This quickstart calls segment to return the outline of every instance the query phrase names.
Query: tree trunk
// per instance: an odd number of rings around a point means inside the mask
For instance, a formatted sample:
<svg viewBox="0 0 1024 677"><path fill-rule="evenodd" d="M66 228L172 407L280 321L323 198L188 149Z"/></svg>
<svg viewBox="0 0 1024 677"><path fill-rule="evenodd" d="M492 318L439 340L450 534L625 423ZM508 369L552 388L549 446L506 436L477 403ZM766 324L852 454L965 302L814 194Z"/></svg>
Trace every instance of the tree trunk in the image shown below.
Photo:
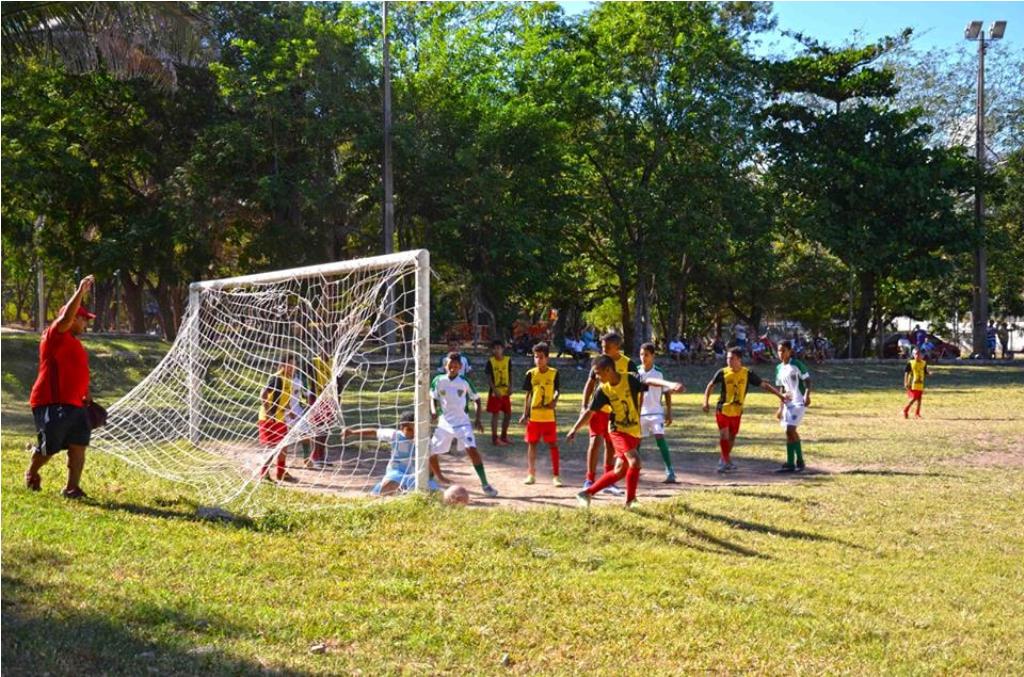
<svg viewBox="0 0 1024 677"><path fill-rule="evenodd" d="M171 289L167 283L160 279L155 288L151 286L151 290L155 297L158 308L158 316L163 334L164 338L168 341L172 341L176 338L177 325L175 321L175 315L173 306Z"/></svg>
<svg viewBox="0 0 1024 677"><path fill-rule="evenodd" d="M853 352L853 357L864 357L866 352L868 337L868 325L871 319L874 302L876 283L875 273L871 272L857 273L857 278L860 294L854 317Z"/></svg>
<svg viewBox="0 0 1024 677"><path fill-rule="evenodd" d="M635 333L635 345L629 348L629 354L633 354L635 348L639 348L639 345L649 340L648 323L649 325L649 298L646 275L642 273L637 276L636 295L633 312L633 325Z"/></svg>
<svg viewBox="0 0 1024 677"><path fill-rule="evenodd" d="M124 297L123 301L131 333L140 334L146 334L146 325L142 299L143 295L143 287L135 281L132 272L122 272L121 279L124 292Z"/></svg>
<svg viewBox="0 0 1024 677"><path fill-rule="evenodd" d="M624 275L619 274L618 297L620 307L620 318L622 323L623 337L623 350L629 354L632 354L634 347L633 342L634 338L633 325L633 321L630 310L630 292L631 286L628 280L624 279Z"/></svg>

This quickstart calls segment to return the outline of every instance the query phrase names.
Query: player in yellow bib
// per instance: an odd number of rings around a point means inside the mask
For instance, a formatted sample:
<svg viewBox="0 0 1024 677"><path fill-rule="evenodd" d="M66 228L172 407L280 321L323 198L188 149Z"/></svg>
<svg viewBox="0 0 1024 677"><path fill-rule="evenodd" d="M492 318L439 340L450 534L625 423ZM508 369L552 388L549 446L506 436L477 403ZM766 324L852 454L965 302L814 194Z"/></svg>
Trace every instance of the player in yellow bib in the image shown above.
<svg viewBox="0 0 1024 677"><path fill-rule="evenodd" d="M507 446L512 444L508 437L508 430L510 422L512 409L511 404L511 379L510 358L504 355L504 343L495 339L492 343L492 351L485 368L489 382L489 389L486 409L491 416L492 443L496 446ZM498 438L497 425L499 413L503 415L502 421L501 436Z"/></svg>
<svg viewBox="0 0 1024 677"><path fill-rule="evenodd" d="M717 372L705 388L703 408L704 412L708 412L711 393L715 386L719 386L720 394L716 409L716 422L719 429L721 457L717 469L720 474L736 469L731 460L731 454L740 426L744 403L749 386L759 386L764 390L772 393L785 403L792 395L785 395L742 364L742 349L733 347L728 353L728 365Z"/></svg>
<svg viewBox="0 0 1024 677"><path fill-rule="evenodd" d="M590 437L587 452L587 472L582 489L588 489L595 481L599 449L603 441L605 447L604 460L604 468L605 474L613 469L615 461L612 439L609 435L609 422L610 408L605 407L593 413L589 420ZM614 332L610 332L601 337L602 354L612 359L616 372L623 376L630 373L637 374L638 368L635 362L621 352L622 337ZM587 411L600 381L593 367L584 388L581 411ZM622 495L623 491L613 484L607 487L606 492L614 495Z"/></svg>
<svg viewBox="0 0 1024 677"><path fill-rule="evenodd" d="M913 352L913 359L909 360L904 370L904 385L909 400L903 410L904 418L908 418L910 407L916 403L915 418L920 418L922 400L926 377L930 375L920 347L914 347Z"/></svg>
<svg viewBox="0 0 1024 677"><path fill-rule="evenodd" d="M268 448L276 447L286 438L291 420L291 405L294 370L294 362L290 356L285 355L281 358L279 366L260 395L260 407L258 415L258 434L260 444ZM277 481L295 481L286 471L287 446L281 446L276 456L276 477ZM275 459L272 455L264 463L260 471L260 477L265 479L269 477L268 473L270 464Z"/></svg>
<svg viewBox="0 0 1024 677"><path fill-rule="evenodd" d="M606 354L595 358L593 371L597 374L600 384L587 410L581 413L567 435L567 440L572 441L577 431L595 415L606 407L610 410L609 418L610 436L616 459L615 465L592 484L576 496L581 506L589 506L592 496L626 477L626 508L635 506L641 466L638 450L641 434L641 397L651 386L659 386L670 392L682 392L682 384L652 377L642 381L633 373L622 374L618 370L614 359Z"/></svg>

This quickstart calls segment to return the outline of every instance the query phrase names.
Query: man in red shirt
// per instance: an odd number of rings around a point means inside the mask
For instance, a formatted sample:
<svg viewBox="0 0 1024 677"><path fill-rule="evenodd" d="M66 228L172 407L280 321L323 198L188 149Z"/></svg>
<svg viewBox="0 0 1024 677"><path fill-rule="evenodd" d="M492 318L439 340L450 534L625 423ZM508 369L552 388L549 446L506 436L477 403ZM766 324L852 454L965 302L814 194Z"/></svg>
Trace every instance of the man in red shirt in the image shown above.
<svg viewBox="0 0 1024 677"><path fill-rule="evenodd" d="M77 336L86 330L88 321L96 317L82 306L82 301L93 285L94 278L90 275L82 279L75 294L62 309L60 315L43 333L39 351L40 361L39 372L30 395L30 404L37 429L38 443L33 452L25 478L27 487L35 492L41 489L40 469L56 454L64 449L68 449L68 481L61 495L75 499L86 497L79 484L85 461L85 452L91 433L86 407L89 401L89 375L88 355Z"/></svg>

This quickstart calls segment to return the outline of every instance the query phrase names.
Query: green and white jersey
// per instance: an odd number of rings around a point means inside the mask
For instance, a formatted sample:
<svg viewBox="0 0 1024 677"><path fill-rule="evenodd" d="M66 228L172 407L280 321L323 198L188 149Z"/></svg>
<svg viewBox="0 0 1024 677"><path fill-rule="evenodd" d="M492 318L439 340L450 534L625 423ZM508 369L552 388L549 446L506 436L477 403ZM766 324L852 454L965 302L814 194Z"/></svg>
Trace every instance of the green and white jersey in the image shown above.
<svg viewBox="0 0 1024 677"><path fill-rule="evenodd" d="M467 379L459 375L452 379L446 374L435 376L431 384L430 397L438 403L440 417L452 427L471 425L468 413L468 402L481 399Z"/></svg>
<svg viewBox="0 0 1024 677"><path fill-rule="evenodd" d="M783 393L792 393L792 403L798 405L804 405L805 381L810 378L809 372L803 363L795 359L790 359L789 363L779 363L776 368L775 383Z"/></svg>
<svg viewBox="0 0 1024 677"><path fill-rule="evenodd" d="M650 385L644 394L641 407L641 416L664 414L662 399L663 388L660 386ZM651 370L647 371L641 365L638 371L638 375L641 382L647 382L648 379L653 378L664 380L664 374L653 364Z"/></svg>

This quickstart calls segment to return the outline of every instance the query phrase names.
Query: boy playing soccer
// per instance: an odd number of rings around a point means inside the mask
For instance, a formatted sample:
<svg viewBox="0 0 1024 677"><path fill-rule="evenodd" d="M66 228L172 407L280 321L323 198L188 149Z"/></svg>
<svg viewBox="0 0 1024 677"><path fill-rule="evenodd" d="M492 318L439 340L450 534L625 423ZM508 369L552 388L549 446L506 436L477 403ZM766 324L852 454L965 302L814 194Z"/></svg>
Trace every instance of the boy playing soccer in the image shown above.
<svg viewBox="0 0 1024 677"><path fill-rule="evenodd" d="M908 418L910 407L916 402L915 418L921 418L920 412L925 381L925 377L930 375L921 347L914 347L913 352L913 359L909 360L906 366L904 376L904 385L908 398L908 402L903 411L904 418Z"/></svg>
<svg viewBox="0 0 1024 677"><path fill-rule="evenodd" d="M810 376L806 366L800 360L793 356L794 351L792 342L784 339L779 345L778 350L781 361L776 370L775 383L783 393L793 396L789 401L781 402L776 417L786 431L787 449L787 461L776 472L802 472L805 468L800 437L797 429L811 400L811 387Z"/></svg>
<svg viewBox="0 0 1024 677"><path fill-rule="evenodd" d="M784 395L756 374L742 365L742 348L729 349L727 366L719 370L707 385L704 394L703 412L708 412L710 395L715 385L720 385L720 395L716 409L716 421L720 434L721 457L716 471L722 473L736 469L730 456L740 425L744 402L749 385L760 386L763 390L773 393L784 402L790 398L791 394Z"/></svg>
<svg viewBox="0 0 1024 677"><path fill-rule="evenodd" d="M644 394L640 413L641 437L644 438L653 435L664 462L666 477L664 483L677 483L668 446L664 434L664 428L672 424L671 394L656 385L651 385ZM664 374L654 365L655 347L654 343L644 343L641 347L641 367L638 374L641 382L648 383L652 379L664 380ZM664 397L664 408L661 404L662 397Z"/></svg>
<svg viewBox="0 0 1024 677"><path fill-rule="evenodd" d="M487 363L486 370L489 382L489 390L487 402L487 410L491 415L492 444L496 446L508 446L512 444L508 437L508 429L512 411L510 393L511 374L510 369L510 358L504 355L504 343L495 339L492 343L492 354ZM503 415L501 438L498 437L497 424L499 412Z"/></svg>
<svg viewBox="0 0 1024 677"><path fill-rule="evenodd" d="M260 445L269 448L278 445L286 436L290 425L294 423L294 414L292 410L294 367L292 359L286 355L280 359L280 364L261 393L260 399L261 404L258 416L258 434ZM294 482L295 478L286 472L287 447L282 446L276 457L276 481ZM268 472L272 458L266 460L259 473L261 479L269 479Z"/></svg>
<svg viewBox="0 0 1024 677"><path fill-rule="evenodd" d="M462 366L458 353L450 352L446 364L446 373L435 377L431 383L430 398L432 416L437 417L437 426L430 442L430 467L438 481L447 483L447 479L442 475L437 455L449 452L453 441L458 442L458 449L466 451L480 480L484 494L494 499L499 493L487 481L482 460L477 450L473 433L474 427L482 432L480 399L470 383L459 374ZM468 401L474 401L476 408L475 422L471 425L468 413ZM440 406L440 416L436 409Z"/></svg>
<svg viewBox="0 0 1024 677"><path fill-rule="evenodd" d="M590 438L587 453L587 472L583 488L588 489L595 481L599 447L603 441L605 446L604 461L604 470L606 474L613 469L615 455L609 432L609 415L612 409L607 406L592 415L589 419ZM614 363L616 371L623 376L629 373L637 374L637 365L621 352L622 338L612 331L601 338L602 354L609 357ZM591 398L600 382L595 369L592 369L583 393L581 413L587 411ZM624 492L616 486L610 484L607 488L608 493L619 496Z"/></svg>
<svg viewBox="0 0 1024 677"><path fill-rule="evenodd" d="M645 383L632 373L619 373L615 360L606 354L595 358L593 370L598 376L600 384L588 410L582 412L568 433L567 440L571 441L580 427L606 407L610 407L609 424L611 429L609 433L616 458L615 465L590 486L577 494L577 502L587 508L594 494L626 477L626 508L635 507L641 464L637 451L640 441L640 396L652 386L660 386L672 392L682 392L682 384L667 381L651 376Z"/></svg>
<svg viewBox="0 0 1024 677"><path fill-rule="evenodd" d="M415 417L413 412L406 412L400 418L397 429L381 428L344 428L343 439L373 439L388 443L391 448L391 455L382 480L370 491L374 496L387 495L401 491L408 491L415 487ZM432 477L429 481L429 488L436 491L439 487Z"/></svg>
<svg viewBox="0 0 1024 677"><path fill-rule="evenodd" d="M549 366L549 345L543 342L533 346L533 352L535 367L527 371L523 387L526 394L523 414L518 423L526 423L526 433L528 469L527 477L524 483L530 485L535 484L537 444L542 440L549 446L554 486L559 487L564 486L559 476L559 452L555 411L559 394L559 378L557 369Z"/></svg>

